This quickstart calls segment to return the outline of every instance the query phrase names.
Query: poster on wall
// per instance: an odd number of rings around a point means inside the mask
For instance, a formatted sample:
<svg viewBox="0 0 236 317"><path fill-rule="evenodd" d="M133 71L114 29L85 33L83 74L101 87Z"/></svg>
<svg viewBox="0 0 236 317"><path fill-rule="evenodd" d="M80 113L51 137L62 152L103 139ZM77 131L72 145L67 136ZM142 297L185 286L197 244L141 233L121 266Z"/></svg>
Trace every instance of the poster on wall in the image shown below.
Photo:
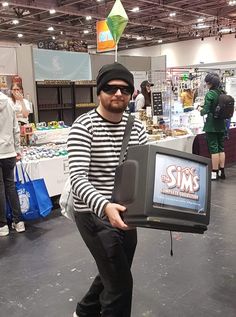
<svg viewBox="0 0 236 317"><path fill-rule="evenodd" d="M97 37L97 52L103 52L115 50L115 45L116 47L115 41L114 41L111 33L107 25L106 20L101 20L103 21L97 21L96 25Z"/></svg>

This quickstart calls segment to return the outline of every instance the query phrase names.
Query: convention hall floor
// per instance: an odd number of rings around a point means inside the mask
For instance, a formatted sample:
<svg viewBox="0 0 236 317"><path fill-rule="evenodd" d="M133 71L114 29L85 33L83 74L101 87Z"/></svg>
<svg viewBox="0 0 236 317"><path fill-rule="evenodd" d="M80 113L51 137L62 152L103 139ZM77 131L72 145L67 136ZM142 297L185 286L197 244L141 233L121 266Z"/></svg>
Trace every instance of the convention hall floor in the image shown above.
<svg viewBox="0 0 236 317"><path fill-rule="evenodd" d="M236 165L227 169L227 180L212 183L212 196L211 223L208 230L204 235L175 233L173 242L174 256L170 256L170 237L169 232L147 229L138 229L139 242L133 265L134 289L132 317L214 317L219 316L236 317ZM82 241L76 229L74 224L60 216L54 215L47 220L28 225L26 233L18 234L12 231L9 236L0 239L0 317L71 317L77 302L85 292L96 274L95 264Z"/></svg>

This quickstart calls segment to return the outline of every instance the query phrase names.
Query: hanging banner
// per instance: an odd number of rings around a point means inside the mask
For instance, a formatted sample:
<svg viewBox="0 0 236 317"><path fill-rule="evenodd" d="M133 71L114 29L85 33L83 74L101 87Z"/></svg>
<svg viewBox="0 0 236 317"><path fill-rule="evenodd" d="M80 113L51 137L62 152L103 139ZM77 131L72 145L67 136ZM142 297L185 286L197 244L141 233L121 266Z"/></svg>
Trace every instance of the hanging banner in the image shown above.
<svg viewBox="0 0 236 317"><path fill-rule="evenodd" d="M87 53L58 51L39 49L34 48L33 51L35 78L36 81L49 80L69 80L73 81L78 80L92 80L91 69L90 55Z"/></svg>
<svg viewBox="0 0 236 317"><path fill-rule="evenodd" d="M103 21L97 21L96 27L97 33L97 52L103 52L108 51L115 50L116 43L115 42L110 31L106 22L106 20L101 20Z"/></svg>

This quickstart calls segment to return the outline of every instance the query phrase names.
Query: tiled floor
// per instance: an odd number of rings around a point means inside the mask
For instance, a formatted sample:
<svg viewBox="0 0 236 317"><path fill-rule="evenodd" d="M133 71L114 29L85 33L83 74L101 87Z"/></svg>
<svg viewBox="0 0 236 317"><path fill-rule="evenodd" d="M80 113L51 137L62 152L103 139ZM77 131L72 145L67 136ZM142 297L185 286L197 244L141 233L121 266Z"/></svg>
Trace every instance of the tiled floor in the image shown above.
<svg viewBox="0 0 236 317"><path fill-rule="evenodd" d="M228 180L212 183L212 196L211 223L207 232L203 235L174 233L174 256L170 257L170 236L168 232L149 229L138 229L138 235L139 241L133 266L134 285L133 308L132 317L236 317L236 165L227 169ZM9 236L0 239L0 317L71 317L76 305L77 300L84 294L96 273L95 264L82 241L75 225L62 217L56 216L42 222L28 225L26 233L18 234L12 231Z"/></svg>

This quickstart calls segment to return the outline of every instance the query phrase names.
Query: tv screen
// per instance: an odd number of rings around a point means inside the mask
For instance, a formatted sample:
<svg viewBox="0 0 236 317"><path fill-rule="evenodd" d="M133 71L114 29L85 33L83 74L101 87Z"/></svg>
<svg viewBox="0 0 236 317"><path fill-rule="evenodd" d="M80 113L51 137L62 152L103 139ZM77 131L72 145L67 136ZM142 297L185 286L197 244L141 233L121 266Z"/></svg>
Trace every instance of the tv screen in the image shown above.
<svg viewBox="0 0 236 317"><path fill-rule="evenodd" d="M211 167L211 163L210 159L195 155L158 146L154 144L148 144L141 146L133 146L128 149L127 159L117 168L116 173L113 196L113 201L125 206L127 209L123 215L124 219L128 224L137 226L176 231L203 233L208 227L210 216L210 207L211 185L210 177Z"/></svg>
<svg viewBox="0 0 236 317"><path fill-rule="evenodd" d="M159 207L166 208L172 207L175 211L185 212L202 215L206 215L206 186L207 166L198 162L196 162L173 156L157 153L155 159L153 202L154 207Z"/></svg>

